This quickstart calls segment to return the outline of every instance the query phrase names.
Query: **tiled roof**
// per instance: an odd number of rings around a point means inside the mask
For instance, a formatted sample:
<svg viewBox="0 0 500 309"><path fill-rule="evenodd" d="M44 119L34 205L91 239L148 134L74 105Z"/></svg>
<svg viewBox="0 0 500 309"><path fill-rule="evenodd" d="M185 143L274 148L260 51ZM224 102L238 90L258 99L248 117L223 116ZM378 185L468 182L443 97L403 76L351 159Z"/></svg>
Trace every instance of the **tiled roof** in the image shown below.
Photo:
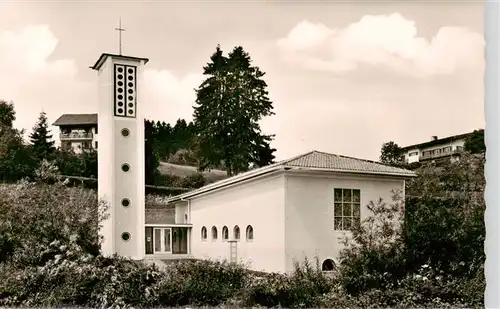
<svg viewBox="0 0 500 309"><path fill-rule="evenodd" d="M56 120L53 124L54 126L69 125L97 125L98 121L98 115L96 114L64 114Z"/></svg>
<svg viewBox="0 0 500 309"><path fill-rule="evenodd" d="M398 176L414 176L415 174L411 171L386 165L379 162L366 160L328 153L316 151L312 151L301 156L286 160L282 163L286 166L326 170L341 172L356 172L393 175Z"/></svg>
<svg viewBox="0 0 500 309"><path fill-rule="evenodd" d="M192 191L170 198L167 202L171 202L187 198L245 180L279 170L288 169L313 170L329 172L344 173L350 173L369 174L405 177L416 177L415 173L411 171L386 165L378 162L360 159L317 151L312 151L307 153L285 160L266 166L245 172L232 177L221 180Z"/></svg>

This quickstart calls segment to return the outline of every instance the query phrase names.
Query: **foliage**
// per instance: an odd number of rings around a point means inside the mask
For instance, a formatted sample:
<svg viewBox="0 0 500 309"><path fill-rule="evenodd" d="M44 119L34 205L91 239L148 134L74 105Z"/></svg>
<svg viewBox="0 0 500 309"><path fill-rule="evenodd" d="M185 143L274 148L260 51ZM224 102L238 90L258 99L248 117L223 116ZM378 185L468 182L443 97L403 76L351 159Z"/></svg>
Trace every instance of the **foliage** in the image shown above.
<svg viewBox="0 0 500 309"><path fill-rule="evenodd" d="M401 263L403 244L400 236L402 227L402 221L404 205L400 192L394 190L391 205L380 199L375 202L371 201L367 206L369 213L363 221L352 229L351 235L345 236L342 240L344 247L340 254L340 264L341 282L348 292L355 295L373 288L392 288L396 280L405 273L404 267Z"/></svg>
<svg viewBox="0 0 500 309"><path fill-rule="evenodd" d="M262 78L265 74L257 67L251 65L251 59L241 46L236 47L225 57L219 45L210 59L212 61L204 67L204 75L209 76L202 83L196 91L197 97L194 109L194 123L198 138L198 149L201 170L208 167L218 166L223 162L229 176L247 171L252 163L262 166L272 162L274 149L271 149L269 144L273 137L272 135L262 135L259 122L263 117L273 115L272 108L272 103L268 97L267 84Z"/></svg>
<svg viewBox="0 0 500 309"><path fill-rule="evenodd" d="M196 174L189 175L182 179L180 183L179 182L180 187L187 188L199 188L205 185L206 180L205 180L204 176L200 173L194 173Z"/></svg>
<svg viewBox="0 0 500 309"><path fill-rule="evenodd" d="M255 306L300 308L307 307L346 308L369 307L393 307L404 308L427 307L452 308L479 308L483 306L484 276L484 155L465 154L460 162L441 167L427 165L417 169L418 177L408 183L405 204L396 191L391 202L379 200L368 203L368 210L373 214L354 228L340 257L339 272L330 277L321 272L317 260L314 268L307 259L303 264L296 263L293 274L264 274L253 272L238 264L210 261L187 261L170 263L161 268L117 257L106 258L99 255L97 229L102 216L94 191L66 187L59 183L51 185L22 182L16 185L0 186L0 217L5 220L0 221L0 306L53 306L74 305L98 307L125 306L149 307L162 306ZM55 171L53 165L43 161L36 175L46 175Z"/></svg>
<svg viewBox="0 0 500 309"><path fill-rule="evenodd" d="M159 161L153 145L154 145L153 124L152 122L145 120L144 128L145 132L145 184L150 185L154 183L154 175L157 170L159 165Z"/></svg>
<svg viewBox="0 0 500 309"><path fill-rule="evenodd" d="M37 122L33 128L33 132L29 135L33 153L38 160L47 159L52 159L52 156L55 150L54 143L55 143L52 139L49 128L48 120L45 113L41 111Z"/></svg>
<svg viewBox="0 0 500 309"><path fill-rule="evenodd" d="M35 178L43 182L52 181L56 179L59 174L59 170L57 166L52 162L50 162L45 159L43 159L39 166L35 171Z"/></svg>
<svg viewBox="0 0 500 309"><path fill-rule="evenodd" d="M317 259L315 267L311 265L307 258L302 265L297 262L294 263L294 272L289 276L282 274L271 274L260 278L255 276L246 289L244 299L244 304L248 306L253 306L257 305L269 307L295 307L304 308L319 306L322 295L330 291L333 286L333 281L325 276L322 272Z"/></svg>
<svg viewBox="0 0 500 309"><path fill-rule="evenodd" d="M479 155L463 154L460 161L443 167L427 165L418 170L419 177L408 183L407 190L406 216L404 232L404 237L408 252L408 259L409 267L420 265L429 261L447 272L460 272L456 275L464 275L473 274L476 268L481 266L484 262L484 245L485 235L484 216L485 208L484 191L485 187L484 168L485 158L484 153ZM467 267L454 268L453 264L467 263Z"/></svg>
<svg viewBox="0 0 500 309"><path fill-rule="evenodd" d="M176 159L176 153L182 151L190 156L180 158L186 160L183 164L197 166L198 159L196 156L196 138L193 121L188 123L183 119L178 119L173 127L168 123L158 121L155 123L151 121L151 125L153 141L153 148L159 159L175 164L179 164L179 162L174 162Z"/></svg>
<svg viewBox="0 0 500 309"><path fill-rule="evenodd" d="M436 307L482 306L482 292L484 288L484 204L484 154L482 155L464 155L458 163L451 163L443 167L426 165L417 170L419 177L408 183L403 224L389 224L396 215L401 215L401 207L387 206L384 202L370 203L368 208L373 214L373 219L367 219L352 232L351 242L341 254L341 261L339 281L344 291L328 296L325 301L332 301L332 297L337 296L347 298L355 296L360 306L374 306L389 307L403 304L407 307L427 306ZM374 220L380 224L373 224ZM344 296L345 291L349 297Z"/></svg>
<svg viewBox="0 0 500 309"><path fill-rule="evenodd" d="M56 151L54 163L58 168L61 175L72 176L76 176L92 178L97 178L98 174L97 156L97 152L94 150L90 150L86 151L81 154L74 153L71 149L67 150L60 149Z"/></svg>
<svg viewBox="0 0 500 309"><path fill-rule="evenodd" d="M181 165L196 166L198 165L198 160L197 155L193 150L187 149L180 149L173 153L168 157L167 163L168 162L169 163Z"/></svg>
<svg viewBox="0 0 500 309"><path fill-rule="evenodd" d="M13 128L13 123L16 118L15 114L16 115L13 102L7 102L3 100L0 100L0 127Z"/></svg>
<svg viewBox="0 0 500 309"><path fill-rule="evenodd" d="M53 185L34 183L22 182L16 185L6 185L0 186L0 215L3 219L0 223L0 248L2 260L11 259L16 265L28 265L39 266L54 256L54 252L47 251L50 243L56 240L67 245L72 238L84 251L94 254L98 254L98 239L97 232L99 219L104 217L105 207L98 208L97 197L95 192L80 188L69 188L60 183Z"/></svg>
<svg viewBox="0 0 500 309"><path fill-rule="evenodd" d="M23 178L31 178L37 166L37 162L32 153L31 148L24 145L23 141L22 132L12 128L5 127L1 130L0 137L0 180L8 182L14 182Z"/></svg>
<svg viewBox="0 0 500 309"><path fill-rule="evenodd" d="M393 141L389 141L389 142L384 143L381 148L381 152L380 159L381 162L387 164L400 164L404 161L402 149L394 142Z"/></svg>
<svg viewBox="0 0 500 309"><path fill-rule="evenodd" d="M464 146L464 150L474 154L482 153L486 151L486 147L484 137L484 131L485 130L482 129L478 130L474 130L468 137L465 142Z"/></svg>

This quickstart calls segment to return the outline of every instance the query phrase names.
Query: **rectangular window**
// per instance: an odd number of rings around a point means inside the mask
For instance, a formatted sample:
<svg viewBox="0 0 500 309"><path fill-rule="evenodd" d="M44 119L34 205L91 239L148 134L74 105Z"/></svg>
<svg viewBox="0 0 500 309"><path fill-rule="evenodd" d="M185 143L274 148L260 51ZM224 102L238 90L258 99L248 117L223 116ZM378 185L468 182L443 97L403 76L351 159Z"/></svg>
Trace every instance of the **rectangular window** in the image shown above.
<svg viewBox="0 0 500 309"><path fill-rule="evenodd" d="M409 156L414 156L418 155L418 152L413 152L409 153Z"/></svg>
<svg viewBox="0 0 500 309"><path fill-rule="evenodd" d="M153 237L152 241L154 245L154 253L171 253L172 251L172 229L170 228L154 228L153 231ZM146 238L146 244L148 244L148 238ZM148 236L147 233L146 236Z"/></svg>
<svg viewBox="0 0 500 309"><path fill-rule="evenodd" d="M360 189L334 189L334 230L352 230L353 227L360 224Z"/></svg>

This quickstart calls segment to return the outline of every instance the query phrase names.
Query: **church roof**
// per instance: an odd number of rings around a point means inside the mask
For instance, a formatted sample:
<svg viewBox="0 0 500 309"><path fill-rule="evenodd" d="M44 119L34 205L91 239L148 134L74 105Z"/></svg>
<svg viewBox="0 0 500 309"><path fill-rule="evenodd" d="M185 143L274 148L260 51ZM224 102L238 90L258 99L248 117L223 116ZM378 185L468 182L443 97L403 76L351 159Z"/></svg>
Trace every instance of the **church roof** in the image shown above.
<svg viewBox="0 0 500 309"><path fill-rule="evenodd" d="M379 162L372 161L317 151L312 151L301 155L243 173L213 183L192 191L170 198L167 202L172 202L192 197L196 195L220 188L266 174L280 170L285 171L311 171L340 173L361 174L391 176L407 178L416 176L416 174L412 171L383 164Z"/></svg>
<svg viewBox="0 0 500 309"><path fill-rule="evenodd" d="M98 114L64 114L58 118L53 124L54 126L69 125L97 125L98 123Z"/></svg>

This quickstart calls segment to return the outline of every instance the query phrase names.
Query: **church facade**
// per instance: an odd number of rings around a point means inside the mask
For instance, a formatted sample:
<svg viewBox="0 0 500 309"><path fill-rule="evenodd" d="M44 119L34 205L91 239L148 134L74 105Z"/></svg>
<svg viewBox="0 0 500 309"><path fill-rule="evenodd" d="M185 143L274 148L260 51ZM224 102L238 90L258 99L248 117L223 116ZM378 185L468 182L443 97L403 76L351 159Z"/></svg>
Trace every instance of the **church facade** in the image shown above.
<svg viewBox="0 0 500 309"><path fill-rule="evenodd" d="M342 245L339 239L347 235L352 227L370 215L366 205L381 198L388 203L392 202L393 191L398 191L404 196L404 181L415 176L413 172L368 161L316 151L308 153L214 183L193 191L170 198L163 211L172 213L168 218L170 227L146 227L146 254L151 258L158 259L181 258L214 259L243 263L252 269L260 271L289 272L293 270L294 261L303 262L306 257L310 260L318 258L324 270L330 270L336 264Z"/></svg>
<svg viewBox="0 0 500 309"><path fill-rule="evenodd" d="M116 254L138 260L148 259L160 261L170 259L220 259L247 264L251 269L272 272L287 272L292 270L294 261L302 262L305 257L310 259L319 258L325 269L332 269L341 248L339 237L348 234L352 226L358 223L369 214L366 205L381 198L390 203L392 190L404 191L405 180L415 176L413 172L369 161L315 151L228 178L167 200L167 205L146 206L144 174L144 118L142 114L142 94L141 89L143 68L149 59L103 53L91 69L97 70L99 99L98 121L99 133L98 172L98 196L108 208L108 216L102 223L100 234L103 238L102 255Z"/></svg>

